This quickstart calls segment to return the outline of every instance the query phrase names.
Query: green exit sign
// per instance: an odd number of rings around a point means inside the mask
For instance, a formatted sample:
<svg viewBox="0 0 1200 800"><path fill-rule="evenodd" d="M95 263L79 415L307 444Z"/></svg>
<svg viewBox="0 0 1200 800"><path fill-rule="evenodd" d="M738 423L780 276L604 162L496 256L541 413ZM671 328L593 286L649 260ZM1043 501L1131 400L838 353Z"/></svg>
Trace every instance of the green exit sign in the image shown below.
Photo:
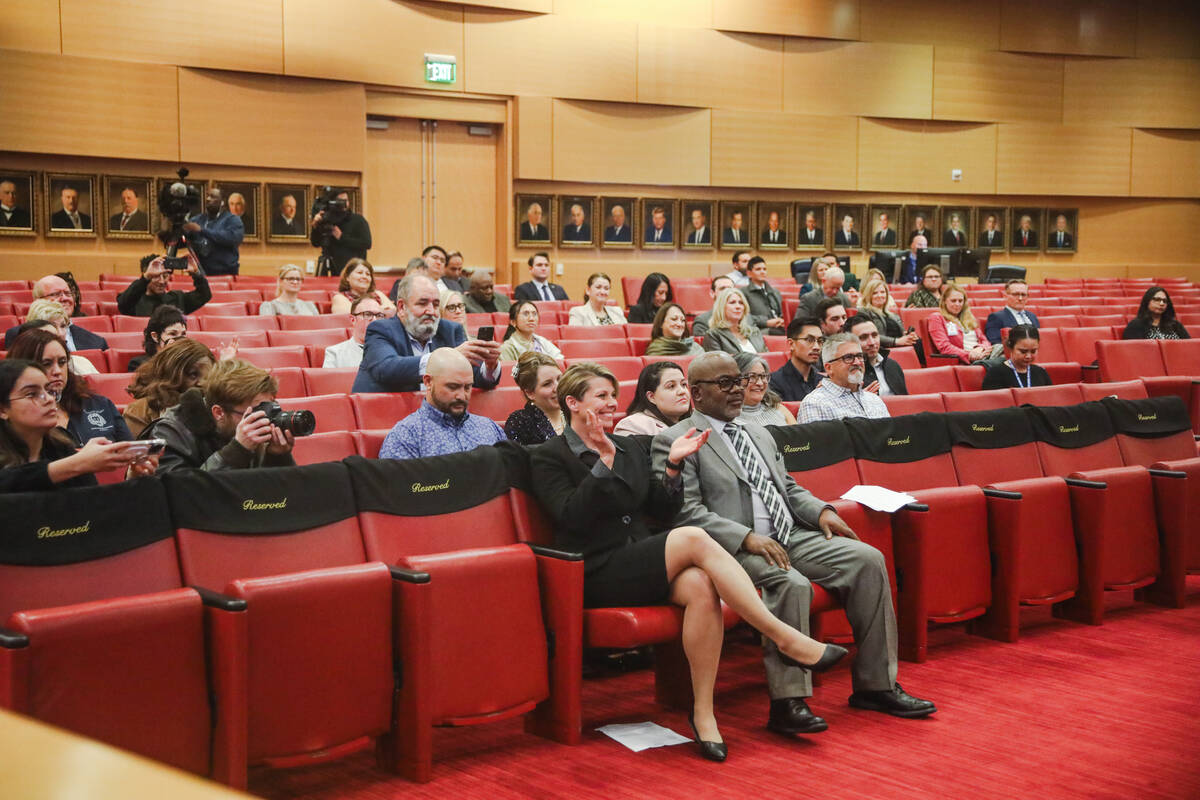
<svg viewBox="0 0 1200 800"><path fill-rule="evenodd" d="M456 57L452 55L442 55L425 53L425 80L431 83L452 84L456 82Z"/></svg>

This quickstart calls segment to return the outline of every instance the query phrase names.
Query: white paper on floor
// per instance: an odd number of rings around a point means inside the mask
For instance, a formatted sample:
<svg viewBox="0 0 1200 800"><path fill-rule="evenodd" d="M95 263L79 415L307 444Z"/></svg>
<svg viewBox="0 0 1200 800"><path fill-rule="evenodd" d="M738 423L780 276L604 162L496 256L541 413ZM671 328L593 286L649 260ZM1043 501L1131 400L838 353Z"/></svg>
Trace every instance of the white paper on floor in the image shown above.
<svg viewBox="0 0 1200 800"><path fill-rule="evenodd" d="M856 485L845 492L840 498L860 503L874 510L891 513L915 501L914 497L908 494L893 491L880 486L868 485Z"/></svg>
<svg viewBox="0 0 1200 800"><path fill-rule="evenodd" d="M635 752L658 747L689 743L691 739L680 735L674 731L651 722L610 724L595 729Z"/></svg>

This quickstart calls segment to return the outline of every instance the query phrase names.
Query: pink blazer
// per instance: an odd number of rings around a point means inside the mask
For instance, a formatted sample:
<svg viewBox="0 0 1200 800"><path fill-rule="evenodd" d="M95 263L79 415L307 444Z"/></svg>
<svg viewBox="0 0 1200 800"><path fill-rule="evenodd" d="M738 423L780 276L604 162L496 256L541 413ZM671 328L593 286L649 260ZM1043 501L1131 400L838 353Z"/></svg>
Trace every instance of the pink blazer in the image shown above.
<svg viewBox="0 0 1200 800"><path fill-rule="evenodd" d="M952 333L946 319L939 313L927 317L929 334L936 352L956 355L963 364L970 364L968 352L964 347L963 329L960 324L954 323Z"/></svg>

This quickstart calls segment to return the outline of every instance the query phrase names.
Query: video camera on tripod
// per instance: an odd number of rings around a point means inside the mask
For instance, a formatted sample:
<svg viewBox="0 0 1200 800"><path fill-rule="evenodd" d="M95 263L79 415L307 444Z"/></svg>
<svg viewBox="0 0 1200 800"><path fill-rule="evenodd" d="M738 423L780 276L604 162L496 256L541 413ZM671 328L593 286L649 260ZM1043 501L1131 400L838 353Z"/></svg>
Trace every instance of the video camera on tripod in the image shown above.
<svg viewBox="0 0 1200 800"><path fill-rule="evenodd" d="M322 215L320 220L314 227L313 234L322 252L317 268L317 275L332 275L332 260L329 250L333 239L332 230L335 226L340 226L351 215L348 199L339 195L345 194L345 189L337 189L331 186L324 186L322 192L314 201L310 216Z"/></svg>
<svg viewBox="0 0 1200 800"><path fill-rule="evenodd" d="M158 198L158 207L169 225L158 233L159 238L168 249L162 265L170 271L187 269L187 259L176 255L180 246L187 247L187 240L183 227L189 216L198 213L202 201L201 192L196 186L188 184L185 180L190 171L185 167L181 167L177 172L179 181L164 185L160 191Z"/></svg>

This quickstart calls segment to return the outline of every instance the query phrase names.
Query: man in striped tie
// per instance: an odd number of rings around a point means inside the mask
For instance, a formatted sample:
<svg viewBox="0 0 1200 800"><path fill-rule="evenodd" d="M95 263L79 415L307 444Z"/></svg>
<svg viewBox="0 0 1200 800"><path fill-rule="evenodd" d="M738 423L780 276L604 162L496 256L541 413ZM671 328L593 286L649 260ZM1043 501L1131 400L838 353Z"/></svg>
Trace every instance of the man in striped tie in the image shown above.
<svg viewBox="0 0 1200 800"><path fill-rule="evenodd" d="M785 470L775 440L763 427L739 421L746 382L731 355L713 351L693 359L688 373L695 413L657 435L653 445L654 471L663 474L671 442L690 428L713 431L704 445L682 465L684 504L674 524L700 526L737 558L762 592L764 602L782 621L808 632L813 581L840 599L853 628L858 651L853 667L852 706L908 718L922 717L937 711L933 703L908 695L897 683L897 633L886 564L880 551L861 542L831 506L796 484ZM771 701L767 727L778 734L814 733L827 729L826 721L812 713L805 700L813 693L809 673L784 664L774 646L767 644L764 658Z"/></svg>

